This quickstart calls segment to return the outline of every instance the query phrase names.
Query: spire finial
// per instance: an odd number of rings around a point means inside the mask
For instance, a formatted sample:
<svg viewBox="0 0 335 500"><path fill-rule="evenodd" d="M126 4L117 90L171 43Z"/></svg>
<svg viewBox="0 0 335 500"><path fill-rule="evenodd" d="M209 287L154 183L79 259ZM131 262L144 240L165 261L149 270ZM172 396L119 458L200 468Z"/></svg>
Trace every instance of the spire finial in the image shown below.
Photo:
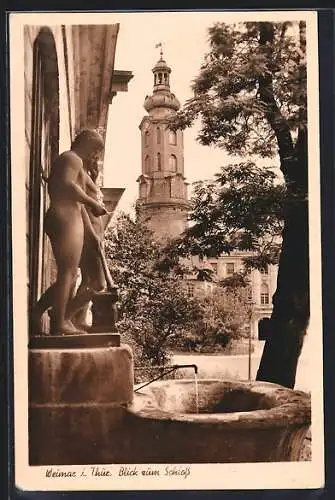
<svg viewBox="0 0 335 500"><path fill-rule="evenodd" d="M160 58L162 61L163 57L163 47L162 42L160 42L156 44L155 47L155 48L159 48L160 46Z"/></svg>

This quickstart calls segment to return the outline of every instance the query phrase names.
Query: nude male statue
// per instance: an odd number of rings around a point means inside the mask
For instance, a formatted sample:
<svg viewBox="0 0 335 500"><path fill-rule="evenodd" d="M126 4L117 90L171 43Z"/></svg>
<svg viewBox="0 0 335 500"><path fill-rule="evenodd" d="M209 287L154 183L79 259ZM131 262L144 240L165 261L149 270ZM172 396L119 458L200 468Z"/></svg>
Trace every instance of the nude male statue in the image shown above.
<svg viewBox="0 0 335 500"><path fill-rule="evenodd" d="M94 230L87 214L86 207L90 209L95 216L101 216L107 213L106 208L87 192L96 190L96 186L83 167L84 163L90 164L96 162L104 147L101 137L94 131L84 129L75 139L71 146L71 150L63 153L59 156L52 166L48 182L48 190L50 198L50 206L45 216L44 225L45 232L49 236L57 267L57 280L42 295L32 312L32 327L35 334L40 333L42 316L45 311L52 307L53 320L51 334L69 334L84 333L75 328L69 317L70 301L77 277L77 273L84 245L84 236L90 240L90 245L100 248L100 240Z"/></svg>

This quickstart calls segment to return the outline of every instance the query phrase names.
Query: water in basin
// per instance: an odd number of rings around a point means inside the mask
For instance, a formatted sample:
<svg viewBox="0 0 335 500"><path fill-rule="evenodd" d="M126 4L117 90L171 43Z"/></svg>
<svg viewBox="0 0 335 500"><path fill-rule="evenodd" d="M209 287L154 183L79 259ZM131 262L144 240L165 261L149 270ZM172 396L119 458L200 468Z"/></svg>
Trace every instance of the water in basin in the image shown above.
<svg viewBox="0 0 335 500"><path fill-rule="evenodd" d="M273 398L260 392L250 390L244 386L239 387L238 384L222 383L208 381L198 383L192 379L181 381L178 384L168 381L152 386L150 390L155 405L162 410L167 412L183 414L198 413L202 414L211 413L225 413L242 412L268 409L274 406Z"/></svg>

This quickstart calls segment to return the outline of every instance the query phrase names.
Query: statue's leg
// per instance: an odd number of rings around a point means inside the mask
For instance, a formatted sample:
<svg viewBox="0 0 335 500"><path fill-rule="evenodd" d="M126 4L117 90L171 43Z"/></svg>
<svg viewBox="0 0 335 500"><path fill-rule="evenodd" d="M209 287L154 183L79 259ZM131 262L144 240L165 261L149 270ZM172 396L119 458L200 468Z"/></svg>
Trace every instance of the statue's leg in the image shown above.
<svg viewBox="0 0 335 500"><path fill-rule="evenodd" d="M79 287L76 295L73 300L70 301L68 309L68 316L78 328L89 328L87 321L87 315L90 303L95 293L102 291L105 287L105 280L100 257L97 251L89 246L89 240L84 239L84 247L81 258L80 266L82 277L82 281Z"/></svg>
<svg viewBox="0 0 335 500"><path fill-rule="evenodd" d="M81 281L76 294L69 302L67 310L67 316L77 328L89 328L86 322L86 318L89 304L93 294L90 284L91 279L89 273L89 263L92 256L89 251L87 238L84 237L84 244L80 262L81 277Z"/></svg>
<svg viewBox="0 0 335 500"><path fill-rule="evenodd" d="M58 272L54 292L54 305L53 309L54 313L54 334L67 334L76 331L71 323L67 318L67 309L73 286L76 280L83 244L83 239L84 231L82 218L80 213L69 213L67 217L61 220L56 231L53 232L52 245Z"/></svg>

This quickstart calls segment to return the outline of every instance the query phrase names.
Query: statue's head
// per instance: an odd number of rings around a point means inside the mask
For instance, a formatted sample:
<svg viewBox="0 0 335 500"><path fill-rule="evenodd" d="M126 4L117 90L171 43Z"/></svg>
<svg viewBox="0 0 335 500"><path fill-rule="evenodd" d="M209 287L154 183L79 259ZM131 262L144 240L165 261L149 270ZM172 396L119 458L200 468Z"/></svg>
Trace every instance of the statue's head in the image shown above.
<svg viewBox="0 0 335 500"><path fill-rule="evenodd" d="M77 154L81 157L88 168L92 164L97 164L104 149L104 143L102 138L99 133L94 130L89 129L85 129L80 132L76 137L71 145L71 149L75 150Z"/></svg>

